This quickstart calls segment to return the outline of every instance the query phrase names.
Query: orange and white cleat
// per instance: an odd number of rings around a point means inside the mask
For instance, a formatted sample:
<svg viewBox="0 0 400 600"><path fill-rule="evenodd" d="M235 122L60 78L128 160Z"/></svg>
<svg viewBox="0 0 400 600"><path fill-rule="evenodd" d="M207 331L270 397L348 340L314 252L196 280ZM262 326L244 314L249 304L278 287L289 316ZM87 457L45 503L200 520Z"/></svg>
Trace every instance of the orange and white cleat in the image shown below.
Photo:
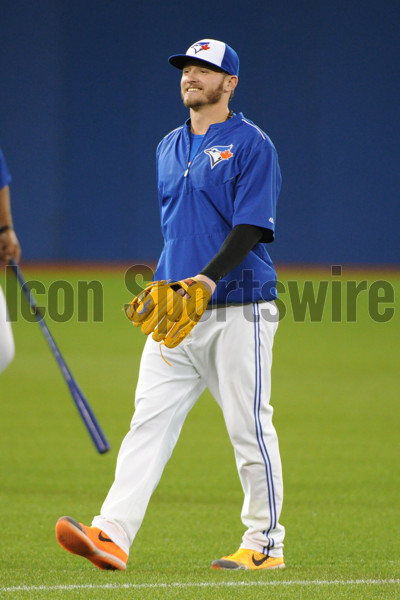
<svg viewBox="0 0 400 600"><path fill-rule="evenodd" d="M63 548L72 553L83 557L87 559L100 569L105 570L126 570L126 565L128 558L127 554L117 545L102 531L95 527L89 527L79 523L70 517L64 516L59 519L56 524L56 536L59 543Z"/></svg>
<svg viewBox="0 0 400 600"><path fill-rule="evenodd" d="M285 568L284 560L283 557L273 557L248 549L240 548L234 553L212 562L211 567L213 569L234 569L251 570L274 569L280 569Z"/></svg>

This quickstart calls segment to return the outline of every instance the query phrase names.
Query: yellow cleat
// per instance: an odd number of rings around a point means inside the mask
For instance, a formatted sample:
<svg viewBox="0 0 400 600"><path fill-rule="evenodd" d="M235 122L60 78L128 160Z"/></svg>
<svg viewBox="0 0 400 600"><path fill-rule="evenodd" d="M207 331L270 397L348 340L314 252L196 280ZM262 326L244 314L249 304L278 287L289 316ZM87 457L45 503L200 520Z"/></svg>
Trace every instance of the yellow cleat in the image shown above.
<svg viewBox="0 0 400 600"><path fill-rule="evenodd" d="M62 517L57 521L56 528L56 536L59 543L63 548L70 552L81 556L87 559L100 569L105 570L125 570L128 557L126 553L107 536L104 532L97 528L93 527L88 527L76 521L70 517Z"/></svg>
<svg viewBox="0 0 400 600"><path fill-rule="evenodd" d="M280 569L285 568L284 560L283 557L276 557L268 556L259 552L248 549L240 548L234 553L212 562L211 567L213 569L234 569L251 570L274 569Z"/></svg>

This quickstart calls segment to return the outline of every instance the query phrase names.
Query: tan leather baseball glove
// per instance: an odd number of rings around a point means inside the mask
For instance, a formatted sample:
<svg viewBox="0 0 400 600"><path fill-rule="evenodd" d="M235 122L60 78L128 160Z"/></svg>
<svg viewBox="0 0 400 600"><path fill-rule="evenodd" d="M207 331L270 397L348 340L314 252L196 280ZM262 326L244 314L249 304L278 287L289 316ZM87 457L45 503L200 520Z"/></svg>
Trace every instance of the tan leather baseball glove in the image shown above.
<svg viewBox="0 0 400 600"><path fill-rule="evenodd" d="M175 348L187 336L198 322L206 309L211 296L210 292L201 281L192 278L179 281L167 281L163 280L152 282L125 307L126 314L135 326L140 327L145 335L152 334L154 341L163 342L168 348Z"/></svg>

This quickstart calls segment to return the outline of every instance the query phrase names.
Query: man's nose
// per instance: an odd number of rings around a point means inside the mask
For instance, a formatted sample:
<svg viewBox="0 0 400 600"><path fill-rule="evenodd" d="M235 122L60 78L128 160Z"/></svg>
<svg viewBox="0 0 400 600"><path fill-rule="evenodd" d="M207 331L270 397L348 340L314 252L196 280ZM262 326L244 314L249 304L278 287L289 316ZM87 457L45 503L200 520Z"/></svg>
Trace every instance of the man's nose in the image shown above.
<svg viewBox="0 0 400 600"><path fill-rule="evenodd" d="M196 81L198 78L196 72L192 70L186 72L183 76L186 81Z"/></svg>

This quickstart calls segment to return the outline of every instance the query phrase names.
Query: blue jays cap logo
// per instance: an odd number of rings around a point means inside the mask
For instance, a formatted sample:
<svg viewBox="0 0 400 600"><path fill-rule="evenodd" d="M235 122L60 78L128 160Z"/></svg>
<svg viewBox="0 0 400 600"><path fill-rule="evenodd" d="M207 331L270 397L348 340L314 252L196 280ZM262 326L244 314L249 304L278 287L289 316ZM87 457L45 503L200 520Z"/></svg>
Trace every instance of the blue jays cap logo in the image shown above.
<svg viewBox="0 0 400 600"><path fill-rule="evenodd" d="M196 54L201 51L205 51L210 49L210 43L206 41L200 41L202 42L198 42L191 46Z"/></svg>
<svg viewBox="0 0 400 600"><path fill-rule="evenodd" d="M211 165L211 170L218 164L222 162L227 161L235 155L231 151L234 145L232 144L228 146L214 146L203 151L210 157Z"/></svg>

